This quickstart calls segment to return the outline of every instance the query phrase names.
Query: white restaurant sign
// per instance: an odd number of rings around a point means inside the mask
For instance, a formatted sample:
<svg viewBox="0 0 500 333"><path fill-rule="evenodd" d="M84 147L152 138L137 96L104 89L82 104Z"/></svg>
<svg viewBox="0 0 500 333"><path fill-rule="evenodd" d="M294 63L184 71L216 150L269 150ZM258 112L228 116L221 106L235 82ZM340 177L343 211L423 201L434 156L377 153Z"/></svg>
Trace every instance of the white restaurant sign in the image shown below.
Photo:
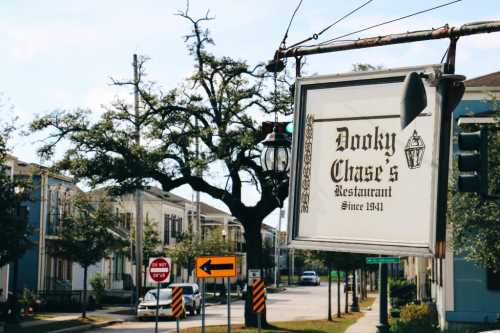
<svg viewBox="0 0 500 333"><path fill-rule="evenodd" d="M294 122L296 130L294 134L289 215L289 240L291 247L367 253L406 255L432 255L435 246L440 128L440 97L435 86L424 80L427 97L427 108L409 125L401 131L400 116L403 82L408 72L427 73L432 77L440 72L440 66L351 73L343 75L304 77L296 82L296 106Z"/></svg>

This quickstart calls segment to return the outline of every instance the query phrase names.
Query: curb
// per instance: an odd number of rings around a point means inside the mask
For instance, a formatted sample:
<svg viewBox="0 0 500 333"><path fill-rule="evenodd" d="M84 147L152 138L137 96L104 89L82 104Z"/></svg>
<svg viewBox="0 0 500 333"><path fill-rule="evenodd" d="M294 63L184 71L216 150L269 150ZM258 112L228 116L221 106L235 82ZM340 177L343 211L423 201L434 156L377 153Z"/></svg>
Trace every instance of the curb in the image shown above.
<svg viewBox="0 0 500 333"><path fill-rule="evenodd" d="M77 332L81 332L89 330L96 328L99 328L112 325L119 323L123 323L125 321L120 319L119 319L117 320L113 320L105 321L100 323L92 324L80 325L78 326L61 329L48 332L49 333L60 333Z"/></svg>

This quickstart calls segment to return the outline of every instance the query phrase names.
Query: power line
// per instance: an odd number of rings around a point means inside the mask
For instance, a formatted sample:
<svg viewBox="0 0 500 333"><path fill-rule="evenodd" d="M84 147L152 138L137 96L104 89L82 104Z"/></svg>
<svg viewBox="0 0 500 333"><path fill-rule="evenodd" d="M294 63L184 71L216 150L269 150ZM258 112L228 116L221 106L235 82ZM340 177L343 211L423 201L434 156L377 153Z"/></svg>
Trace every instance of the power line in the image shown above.
<svg viewBox="0 0 500 333"><path fill-rule="evenodd" d="M387 21L374 25L365 28L352 32L339 36L335 37L324 42L317 44L320 45L324 45L343 38L381 26L398 21L411 17L424 13L444 7L455 3L461 2L463 0L455 0L444 4L433 7L423 10L406 15L398 18Z"/></svg>
<svg viewBox="0 0 500 333"><path fill-rule="evenodd" d="M285 47L286 40L288 37L288 33L295 16L301 5L303 1L304 0L300 0L292 15L287 28L283 37L281 44L281 46Z"/></svg>
<svg viewBox="0 0 500 333"><path fill-rule="evenodd" d="M346 18L353 14L373 1L374 0L369 0L364 3L356 8L352 10L334 22L319 32L312 35L312 36L305 39L290 46L289 48L295 47L311 40L315 40L319 38L319 36Z"/></svg>

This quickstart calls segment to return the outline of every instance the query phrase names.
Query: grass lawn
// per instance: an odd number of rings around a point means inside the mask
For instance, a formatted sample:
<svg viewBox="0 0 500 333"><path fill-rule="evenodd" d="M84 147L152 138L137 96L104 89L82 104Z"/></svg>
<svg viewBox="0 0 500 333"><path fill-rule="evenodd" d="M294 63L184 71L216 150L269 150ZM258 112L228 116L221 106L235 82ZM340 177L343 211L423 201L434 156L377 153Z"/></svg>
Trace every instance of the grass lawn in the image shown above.
<svg viewBox="0 0 500 333"><path fill-rule="evenodd" d="M266 333L291 332L329 333L343 333L351 325L355 323L363 314L361 313L351 313L339 319L335 318L332 322L325 320L295 321L285 322L279 322L273 323L267 328L262 329L261 332ZM233 325L231 331L235 333L250 333L257 332L257 329L251 328L245 328L241 325ZM205 329L205 333L222 333L227 332L227 326L210 326ZM179 331L182 333L198 333L201 328L192 328L186 329Z"/></svg>
<svg viewBox="0 0 500 333"><path fill-rule="evenodd" d="M376 297L367 297L366 299L361 301L359 305L361 309L371 307L373 305L375 298Z"/></svg>
<svg viewBox="0 0 500 333"><path fill-rule="evenodd" d="M52 323L22 328L16 325L7 324L6 329L7 333L11 332L20 333L44 333L49 332L60 329L72 327L89 324L97 323L107 321L113 319L110 317L93 316L89 316L85 319L80 319L60 321L54 322Z"/></svg>

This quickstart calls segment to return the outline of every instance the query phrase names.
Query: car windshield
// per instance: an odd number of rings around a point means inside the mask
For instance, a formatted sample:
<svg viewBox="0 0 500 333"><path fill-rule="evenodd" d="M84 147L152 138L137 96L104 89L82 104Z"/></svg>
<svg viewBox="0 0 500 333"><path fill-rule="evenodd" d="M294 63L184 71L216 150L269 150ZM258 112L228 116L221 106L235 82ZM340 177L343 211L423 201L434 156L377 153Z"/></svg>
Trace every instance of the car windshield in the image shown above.
<svg viewBox="0 0 500 333"><path fill-rule="evenodd" d="M304 272L303 275L306 276L315 276L315 272Z"/></svg>
<svg viewBox="0 0 500 333"><path fill-rule="evenodd" d="M162 301L171 299L172 295L172 290L170 289L160 289L160 300ZM144 299L146 301L155 301L157 300L156 295L157 295L157 291L155 290L151 290L146 293Z"/></svg>
<svg viewBox="0 0 500 333"><path fill-rule="evenodd" d="M185 295L191 295L195 292L193 292L193 287L191 286L182 286L184 296Z"/></svg>

